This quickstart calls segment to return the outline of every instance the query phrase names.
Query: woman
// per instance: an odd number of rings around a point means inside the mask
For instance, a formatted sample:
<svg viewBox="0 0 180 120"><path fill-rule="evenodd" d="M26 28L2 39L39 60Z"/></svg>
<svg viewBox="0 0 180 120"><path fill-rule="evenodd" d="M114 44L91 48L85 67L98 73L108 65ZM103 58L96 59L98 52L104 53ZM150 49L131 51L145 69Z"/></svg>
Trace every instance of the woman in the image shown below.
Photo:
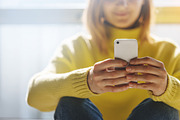
<svg viewBox="0 0 180 120"><path fill-rule="evenodd" d="M27 100L29 105L38 109L41 111L51 111L56 109L55 115L55 119L60 120L124 120L179 120L178 110L180 110L180 59L180 53L178 47L172 43L150 35L150 27L152 8L151 0L89 0L88 6L84 13L85 23L90 33L90 37L86 35L81 35L64 42L57 50L49 65L41 72L33 76L32 80L29 84L29 88ZM113 59L114 55L113 47L115 39L120 38L137 39L139 47L138 50L138 58L132 59L129 66L127 66L125 70L115 70L111 68L126 66L127 62L119 59L117 60ZM142 83L137 83L132 81L145 81Z"/></svg>

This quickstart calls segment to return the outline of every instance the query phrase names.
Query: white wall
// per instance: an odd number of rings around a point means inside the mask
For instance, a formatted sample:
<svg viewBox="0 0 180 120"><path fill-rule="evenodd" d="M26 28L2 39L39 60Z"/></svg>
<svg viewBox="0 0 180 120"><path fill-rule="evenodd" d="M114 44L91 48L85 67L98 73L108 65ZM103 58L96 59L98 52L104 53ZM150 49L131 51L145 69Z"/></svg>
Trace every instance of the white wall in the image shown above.
<svg viewBox="0 0 180 120"><path fill-rule="evenodd" d="M156 34L161 37L163 37L171 39L176 42L180 45L180 24L156 24L156 25L152 27L151 32Z"/></svg>
<svg viewBox="0 0 180 120"><path fill-rule="evenodd" d="M28 82L32 75L42 70L47 64L50 58L58 45L64 39L72 35L81 30L81 25L71 24L67 25L2 25L0 28L0 37L1 45L0 49L1 53L0 55L1 67L0 90L0 117L12 117L35 118L39 117L40 118L53 117L48 114L44 114L42 115L34 109L28 106L25 100L25 96L27 91Z"/></svg>

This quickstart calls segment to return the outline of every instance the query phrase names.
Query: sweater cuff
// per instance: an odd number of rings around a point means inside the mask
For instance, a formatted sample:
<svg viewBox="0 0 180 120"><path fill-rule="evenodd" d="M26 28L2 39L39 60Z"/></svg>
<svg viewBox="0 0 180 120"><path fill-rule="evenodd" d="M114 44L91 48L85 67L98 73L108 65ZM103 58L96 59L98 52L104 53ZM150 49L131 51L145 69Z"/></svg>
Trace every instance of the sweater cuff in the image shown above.
<svg viewBox="0 0 180 120"><path fill-rule="evenodd" d="M73 74L72 85L73 88L76 95L82 98L88 98L94 96L98 96L98 94L93 93L89 88L87 81L88 73L92 68L93 67L87 67L89 68L78 69L80 70L75 70Z"/></svg>
<svg viewBox="0 0 180 120"><path fill-rule="evenodd" d="M156 96L151 93L153 92L150 93L150 97L155 101L161 101L167 103L165 102L170 102L174 97L177 91L177 85L176 78L168 74L168 83L166 91L161 95L160 96Z"/></svg>

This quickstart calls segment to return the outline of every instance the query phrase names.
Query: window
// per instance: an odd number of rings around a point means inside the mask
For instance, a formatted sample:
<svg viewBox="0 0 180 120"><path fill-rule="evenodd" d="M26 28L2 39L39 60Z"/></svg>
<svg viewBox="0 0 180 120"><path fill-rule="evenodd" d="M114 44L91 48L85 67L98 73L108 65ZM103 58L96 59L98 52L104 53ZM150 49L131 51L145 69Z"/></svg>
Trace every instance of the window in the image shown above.
<svg viewBox="0 0 180 120"><path fill-rule="evenodd" d="M9 9L13 8L18 9L16 8L20 9L18 8L28 9L26 8L30 9L39 8L37 9L41 8L45 8L48 9L52 8L52 9L56 8L60 8L69 7L69 8L74 7L84 7L87 0L0 0L1 2L1 3L0 7L3 8L7 8L5 9L9 8Z"/></svg>
<svg viewBox="0 0 180 120"><path fill-rule="evenodd" d="M50 8L54 9L55 8L70 7L68 8L75 7L84 8L86 3L89 0L0 0L0 8L10 9L14 8L12 9L18 9L22 8L24 9L45 8L50 9ZM155 0L153 1L155 5L156 6L180 6L180 1L178 0Z"/></svg>
<svg viewBox="0 0 180 120"><path fill-rule="evenodd" d="M180 6L180 1L178 0L155 0L153 1L155 5L155 6L160 7L167 7L170 6L168 7L175 6Z"/></svg>

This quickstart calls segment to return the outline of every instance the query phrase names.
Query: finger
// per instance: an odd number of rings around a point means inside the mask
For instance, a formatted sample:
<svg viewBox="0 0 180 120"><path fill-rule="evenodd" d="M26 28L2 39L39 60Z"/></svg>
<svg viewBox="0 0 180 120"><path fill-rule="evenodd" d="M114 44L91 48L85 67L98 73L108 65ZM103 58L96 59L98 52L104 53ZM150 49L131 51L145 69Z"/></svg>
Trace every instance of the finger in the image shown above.
<svg viewBox="0 0 180 120"><path fill-rule="evenodd" d="M162 70L162 69L150 66L128 66L127 68L126 66L126 71L131 73L134 72L145 73L154 74L152 75L162 76L160 75L164 74L164 70Z"/></svg>
<svg viewBox="0 0 180 120"><path fill-rule="evenodd" d="M94 65L94 67L96 71L100 71L108 68L117 67L123 67L127 65L127 62L123 60L118 59L114 60L116 59L106 59L106 60L99 62Z"/></svg>
<svg viewBox="0 0 180 120"><path fill-rule="evenodd" d="M122 77L126 76L128 73L126 70L123 70L119 71L121 70L118 70L109 72L105 71L102 71L96 74L99 74L98 77L99 75L99 79L110 79Z"/></svg>
<svg viewBox="0 0 180 120"><path fill-rule="evenodd" d="M127 77L123 77L121 78L111 79L107 79L102 81L103 86L110 86L122 84L127 84L128 82L126 78Z"/></svg>
<svg viewBox="0 0 180 120"><path fill-rule="evenodd" d="M147 82L156 83L159 81L157 80L161 78L156 76L155 76L151 74L145 74L143 75L127 75L127 77L126 77L128 82L133 81L142 81Z"/></svg>
<svg viewBox="0 0 180 120"><path fill-rule="evenodd" d="M113 67L109 67L111 68L107 68L106 71L109 72L115 71L115 68Z"/></svg>
<svg viewBox="0 0 180 120"><path fill-rule="evenodd" d="M129 86L133 88L142 89L149 90L153 91L154 89L155 88L153 83L135 83L131 82L133 83L129 83Z"/></svg>
<svg viewBox="0 0 180 120"><path fill-rule="evenodd" d="M159 68L164 67L164 66L163 62L157 60L151 57L145 57L141 58L137 58L130 60L130 64L134 65L141 64L147 64L158 67Z"/></svg>
<svg viewBox="0 0 180 120"><path fill-rule="evenodd" d="M104 89L105 92L121 92L126 90L129 89L129 85L127 84L123 84L125 85L113 86L106 86Z"/></svg>

